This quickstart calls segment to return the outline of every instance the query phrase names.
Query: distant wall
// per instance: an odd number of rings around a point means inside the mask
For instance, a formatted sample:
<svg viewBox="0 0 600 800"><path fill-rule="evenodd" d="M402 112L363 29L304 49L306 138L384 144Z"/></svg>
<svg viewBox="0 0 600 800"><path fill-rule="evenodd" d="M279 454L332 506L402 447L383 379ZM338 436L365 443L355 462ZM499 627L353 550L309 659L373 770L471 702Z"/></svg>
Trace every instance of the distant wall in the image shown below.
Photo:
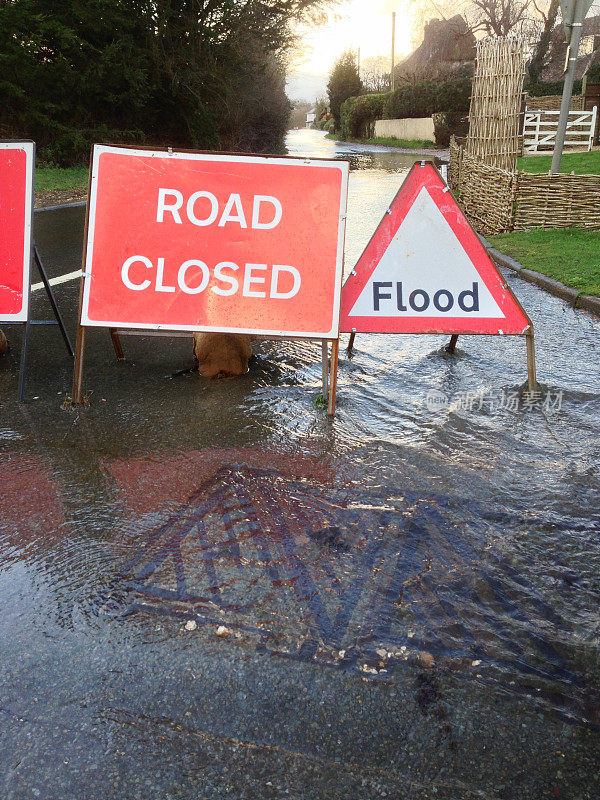
<svg viewBox="0 0 600 800"><path fill-rule="evenodd" d="M435 136L434 125L432 117L414 118L377 120L375 123L375 129L374 133L375 137L395 137L399 139L410 140L424 140L435 141Z"/></svg>

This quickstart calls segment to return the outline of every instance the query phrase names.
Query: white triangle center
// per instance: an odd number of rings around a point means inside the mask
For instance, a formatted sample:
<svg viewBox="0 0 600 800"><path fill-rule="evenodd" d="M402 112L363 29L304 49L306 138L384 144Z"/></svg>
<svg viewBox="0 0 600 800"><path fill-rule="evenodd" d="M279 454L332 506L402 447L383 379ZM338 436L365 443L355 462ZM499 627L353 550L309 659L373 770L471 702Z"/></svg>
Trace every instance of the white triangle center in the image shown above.
<svg viewBox="0 0 600 800"><path fill-rule="evenodd" d="M348 316L381 317L472 318L490 318L503 319L504 315L450 226L424 186L399 227L351 310Z"/></svg>

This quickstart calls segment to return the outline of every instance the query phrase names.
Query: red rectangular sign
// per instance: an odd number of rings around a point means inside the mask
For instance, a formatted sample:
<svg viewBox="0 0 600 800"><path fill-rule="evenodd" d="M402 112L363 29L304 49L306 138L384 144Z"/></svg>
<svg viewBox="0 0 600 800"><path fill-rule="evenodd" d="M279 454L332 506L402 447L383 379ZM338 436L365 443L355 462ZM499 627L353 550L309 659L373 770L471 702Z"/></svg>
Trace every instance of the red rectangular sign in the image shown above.
<svg viewBox="0 0 600 800"><path fill-rule="evenodd" d="M152 329L228 331L313 338L337 338L338 332L348 173L348 162L306 159L151 151L96 145L93 154L82 320L83 325Z"/></svg>
<svg viewBox="0 0 600 800"><path fill-rule="evenodd" d="M33 185L34 142L0 142L0 322L23 322L27 320L28 312L30 277Z"/></svg>

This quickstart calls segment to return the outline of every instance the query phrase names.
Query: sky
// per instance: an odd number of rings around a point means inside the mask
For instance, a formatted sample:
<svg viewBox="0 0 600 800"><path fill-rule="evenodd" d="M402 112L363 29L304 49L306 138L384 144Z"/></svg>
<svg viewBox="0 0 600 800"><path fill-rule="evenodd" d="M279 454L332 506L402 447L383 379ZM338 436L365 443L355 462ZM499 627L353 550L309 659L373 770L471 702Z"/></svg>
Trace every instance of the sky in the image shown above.
<svg viewBox="0 0 600 800"><path fill-rule="evenodd" d="M300 39L288 72L287 94L292 100L305 99L312 102L320 95L324 95L329 74L336 59L347 49L360 50L361 60L380 55L391 55L391 13L396 11L396 59L411 52L412 21L409 11L409 0L346 0L329 9L327 24L317 27L304 27L298 31Z"/></svg>

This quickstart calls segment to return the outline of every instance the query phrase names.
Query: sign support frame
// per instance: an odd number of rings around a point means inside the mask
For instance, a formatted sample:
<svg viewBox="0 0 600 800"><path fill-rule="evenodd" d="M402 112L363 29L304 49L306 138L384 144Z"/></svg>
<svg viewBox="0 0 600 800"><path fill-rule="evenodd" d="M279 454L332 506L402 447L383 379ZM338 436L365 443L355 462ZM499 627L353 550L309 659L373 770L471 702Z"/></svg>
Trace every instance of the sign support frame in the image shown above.
<svg viewBox="0 0 600 800"><path fill-rule="evenodd" d="M321 341L322 375L322 396L327 402L327 414L331 416L335 415L338 364L339 360L339 339L306 339L302 336L303 341ZM188 338L193 335L193 331L186 331L162 329L160 331L139 329L126 329L108 328L117 361L122 362L126 360L121 340L121 335L146 336L169 336L181 338ZM74 370L71 399L72 405L81 405L83 396L82 391L84 358L85 354L85 343L87 327L79 322L74 357ZM256 337L265 340L286 340L300 337ZM331 341L331 357L329 357L329 345Z"/></svg>
<svg viewBox="0 0 600 800"><path fill-rule="evenodd" d="M28 239L29 257L28 261L29 265L27 281L24 285L27 291L26 310L26 319L22 321L4 320L0 322L3 327L9 325L21 325L23 329L19 366L18 387L18 402L24 402L24 398L28 358L29 333L31 325L58 325L65 345L70 356L74 359L74 352L54 295L51 285L34 239L33 228L34 214L36 143L30 140L2 140L2 144L19 146L25 144L32 145L31 161L32 167L30 201L30 230ZM32 266L34 262L36 265L54 316L55 320L31 320L31 302Z"/></svg>
<svg viewBox="0 0 600 800"><path fill-rule="evenodd" d="M23 323L24 329L20 361L18 389L19 402L24 402L24 397L27 367L30 325L57 325L61 333L65 346L70 357L74 359L74 351L55 298L38 250L34 241L33 246L32 259L36 264L55 318L54 320L34 320L30 319L31 308L31 285L29 295L27 321Z"/></svg>

